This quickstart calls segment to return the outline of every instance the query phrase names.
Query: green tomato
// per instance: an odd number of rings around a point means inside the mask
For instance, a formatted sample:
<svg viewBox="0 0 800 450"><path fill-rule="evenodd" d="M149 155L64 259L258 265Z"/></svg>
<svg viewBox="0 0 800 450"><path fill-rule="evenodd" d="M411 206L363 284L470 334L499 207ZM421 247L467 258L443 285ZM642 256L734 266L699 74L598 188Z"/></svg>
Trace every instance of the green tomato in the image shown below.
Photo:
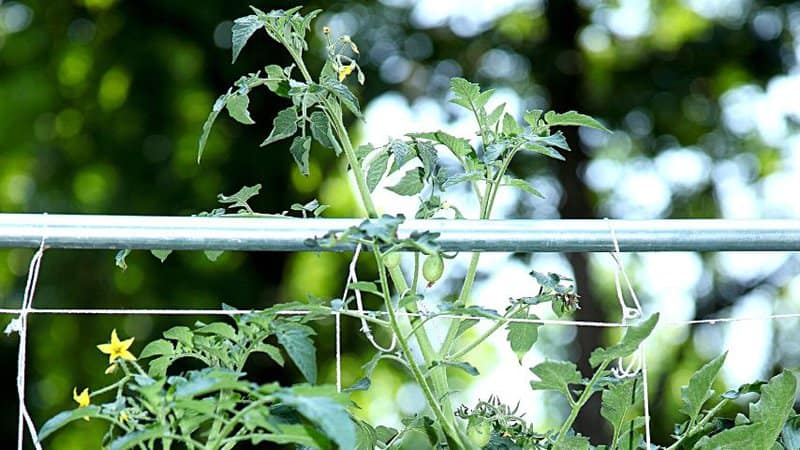
<svg viewBox="0 0 800 450"><path fill-rule="evenodd" d="M401 256L399 252L393 251L383 256L383 263L386 268L391 269L395 268L395 267L399 266L401 260Z"/></svg>
<svg viewBox="0 0 800 450"><path fill-rule="evenodd" d="M444 268L444 263L441 254L437 253L427 257L423 264L422 273L423 271L423 276L428 283L428 287L432 286L437 281L441 278Z"/></svg>
<svg viewBox="0 0 800 450"><path fill-rule="evenodd" d="M477 447L482 448L489 443L491 436L491 425L488 421L475 417L470 417L468 423L467 429L466 431L468 439Z"/></svg>

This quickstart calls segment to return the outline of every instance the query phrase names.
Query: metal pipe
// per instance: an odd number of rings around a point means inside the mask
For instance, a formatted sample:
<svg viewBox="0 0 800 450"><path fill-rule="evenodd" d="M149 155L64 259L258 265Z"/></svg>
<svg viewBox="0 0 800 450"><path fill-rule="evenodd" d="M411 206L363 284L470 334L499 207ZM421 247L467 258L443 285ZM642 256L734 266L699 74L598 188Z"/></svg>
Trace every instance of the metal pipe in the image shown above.
<svg viewBox="0 0 800 450"><path fill-rule="evenodd" d="M613 250L611 233L613 229L622 252L693 251L800 251L800 220L724 220L718 219L624 220L407 220L398 228L401 238L415 231L428 231L441 233L438 240L444 249L450 251L516 252L607 252ZM341 230L360 223L363 219L308 219L276 217L184 217L40 214L0 214L0 247L38 247L44 236L48 248L106 249L240 250L247 251L314 251L305 241L323 235L330 230ZM353 247L341 246L331 250L348 250Z"/></svg>

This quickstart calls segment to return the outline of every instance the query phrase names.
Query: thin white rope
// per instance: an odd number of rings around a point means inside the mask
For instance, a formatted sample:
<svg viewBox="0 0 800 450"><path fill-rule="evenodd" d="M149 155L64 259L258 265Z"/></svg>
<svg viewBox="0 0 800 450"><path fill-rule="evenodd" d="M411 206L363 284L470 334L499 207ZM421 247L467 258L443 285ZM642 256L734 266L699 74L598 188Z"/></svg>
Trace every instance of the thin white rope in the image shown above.
<svg viewBox="0 0 800 450"><path fill-rule="evenodd" d="M621 310L621 323L629 324L640 319L644 316L644 312L626 270L625 270L615 230L611 221L606 218L612 238L614 251L610 254L616 265L614 275L617 297ZM647 365L645 347L645 341L641 342L637 351L631 359L628 366L624 366L623 358L618 358L617 367L611 371L618 378L625 378L634 377L641 373L643 381L643 393L644 419L646 448L651 449L651 436L649 408L649 395L647 381ZM620 274L624 280L627 290L635 307L629 307L623 294L620 279Z"/></svg>
<svg viewBox="0 0 800 450"><path fill-rule="evenodd" d="M22 305L18 317L13 319L5 328L5 333L9 335L15 332L19 334L20 339L18 349L17 374L16 382L18 394L18 435L17 446L18 450L23 450L25 430L26 425L34 446L38 450L42 448L40 444L35 426L26 406L25 396L26 390L26 378L27 328L27 319L30 312L38 280L39 271L42 257L45 247L45 238L44 233L39 247L31 259L27 276L25 289L23 294Z"/></svg>
<svg viewBox="0 0 800 450"><path fill-rule="evenodd" d="M383 347L376 341L369 325L366 319L361 317L361 331L367 338L371 345L379 351L384 352L391 352L395 349L397 342L397 337L393 332L391 342L389 347ZM349 266L349 272L343 295L342 296L342 302L346 301L351 282L356 284L358 281L356 267L362 246L360 242L356 247L353 257ZM363 316L364 312L363 304L360 290L354 288L354 293L359 314Z"/></svg>
<svg viewBox="0 0 800 450"><path fill-rule="evenodd" d="M338 311L335 314L335 337L336 367L336 386L337 392L342 392L342 376L341 355L342 351L341 346L341 315Z"/></svg>

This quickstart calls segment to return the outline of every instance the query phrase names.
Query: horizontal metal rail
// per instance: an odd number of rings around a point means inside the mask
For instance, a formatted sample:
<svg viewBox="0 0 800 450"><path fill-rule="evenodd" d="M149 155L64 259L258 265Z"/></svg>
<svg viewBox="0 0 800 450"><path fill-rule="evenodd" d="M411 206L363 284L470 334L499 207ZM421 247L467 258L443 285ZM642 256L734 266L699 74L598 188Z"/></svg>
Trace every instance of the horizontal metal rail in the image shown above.
<svg viewBox="0 0 800 450"><path fill-rule="evenodd" d="M800 220L728 220L683 219L674 220L408 220L398 227L401 238L415 231L428 231L440 233L439 242L448 251L514 252L607 252L613 250L612 229L622 252L693 251L800 251ZM193 217L82 215L34 214L0 214L0 247L38 247L44 237L48 248L105 249L240 250L245 251L301 251L316 250L306 243L307 239L319 237L331 230L342 230L360 223L364 219L308 219L275 217ZM347 250L353 247L341 246L330 250Z"/></svg>

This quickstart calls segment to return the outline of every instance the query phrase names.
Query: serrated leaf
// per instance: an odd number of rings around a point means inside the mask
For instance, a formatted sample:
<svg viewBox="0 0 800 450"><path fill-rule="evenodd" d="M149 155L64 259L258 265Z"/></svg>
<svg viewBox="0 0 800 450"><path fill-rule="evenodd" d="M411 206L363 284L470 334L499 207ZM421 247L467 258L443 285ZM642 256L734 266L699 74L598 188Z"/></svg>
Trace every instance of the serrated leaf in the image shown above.
<svg viewBox="0 0 800 450"><path fill-rule="evenodd" d="M437 152L433 145L425 141L417 141L414 146L418 157L423 165L424 177L427 177L435 172L439 160Z"/></svg>
<svg viewBox="0 0 800 450"><path fill-rule="evenodd" d="M235 19L232 29L232 63L235 62L246 43L250 38L263 24L257 15L249 15Z"/></svg>
<svg viewBox="0 0 800 450"><path fill-rule="evenodd" d="M711 388L726 358L727 351L710 361L693 374L689 381L688 385L681 387L681 397L684 404L679 411L684 414L690 417L691 420L696 420L705 402L712 396L714 391Z"/></svg>
<svg viewBox="0 0 800 450"><path fill-rule="evenodd" d="M148 358L152 356L161 356L166 355L168 356L174 354L174 348L171 342L163 339L157 339L147 344L142 350L139 355L139 359L144 359Z"/></svg>
<svg viewBox="0 0 800 450"><path fill-rule="evenodd" d="M554 361L548 360L537 365L529 370L540 379L531 381L531 388L535 390L556 390L570 399L572 395L569 386L571 384L580 384L582 381L582 377L575 364L568 361Z"/></svg>
<svg viewBox="0 0 800 450"><path fill-rule="evenodd" d="M480 86L465 79L457 77L450 79L451 90L456 97L449 101L459 105L471 111L480 94Z"/></svg>
<svg viewBox="0 0 800 450"><path fill-rule="evenodd" d="M491 144L485 148L482 159L487 165L498 159L506 151L507 147L505 142L499 142Z"/></svg>
<svg viewBox="0 0 800 450"><path fill-rule="evenodd" d="M154 250L150 250L150 253L158 259L159 259L162 264L172 252L172 250L164 249L152 249Z"/></svg>
<svg viewBox="0 0 800 450"><path fill-rule="evenodd" d="M228 98L226 102L226 107L230 116L237 121L243 124L254 124L255 122L251 117L248 110L249 104L249 98L246 94L236 93Z"/></svg>
<svg viewBox="0 0 800 450"><path fill-rule="evenodd" d="M589 450L590 446L590 442L588 438L580 435L565 436L560 442L554 444L553 450Z"/></svg>
<svg viewBox="0 0 800 450"><path fill-rule="evenodd" d="M614 436L620 436L627 426L635 417L636 407L643 397L643 384L638 377L625 379L623 382L612 385L602 392L601 414L612 426L615 431ZM615 448L616 442L612 442L610 447Z"/></svg>
<svg viewBox="0 0 800 450"><path fill-rule="evenodd" d="M322 111L314 111L310 117L310 127L312 135L316 141L326 148L334 148L338 149L338 147L334 147L330 139L331 129L328 117Z"/></svg>
<svg viewBox="0 0 800 450"><path fill-rule="evenodd" d="M265 83L270 91L282 97L289 97L289 90L290 88L288 80L284 73L283 68L274 64L272 64L265 67L265 71L268 78L273 79Z"/></svg>
<svg viewBox="0 0 800 450"><path fill-rule="evenodd" d="M523 133L524 129L518 124L516 119L509 113L505 113L503 116L502 127L503 134L510 136L515 136Z"/></svg>
<svg viewBox="0 0 800 450"><path fill-rule="evenodd" d="M555 133L547 136L525 136L525 139L531 143L538 144L549 147L553 147L567 151L571 150L565 137L561 131Z"/></svg>
<svg viewBox="0 0 800 450"><path fill-rule="evenodd" d="M275 394L281 403L294 409L313 423L318 426L321 431L342 449L352 449L356 447L356 427L345 406L328 397L318 396L313 396L303 393L297 395L287 390L278 392Z"/></svg>
<svg viewBox="0 0 800 450"><path fill-rule="evenodd" d="M535 133L539 126L539 122L543 114L543 110L534 109L534 110L526 111L523 117L524 121L529 124Z"/></svg>
<svg viewBox="0 0 800 450"><path fill-rule="evenodd" d="M423 177L423 170L420 168L414 168L407 171L399 181L394 186L388 187L389 190L400 195L411 196L418 194L424 188Z"/></svg>
<svg viewBox="0 0 800 450"><path fill-rule="evenodd" d="M172 361L172 356L161 356L150 361L148 365L148 375L154 378L160 378L164 377L168 368Z"/></svg>
<svg viewBox="0 0 800 450"><path fill-rule="evenodd" d="M253 186L244 186L238 191L232 195L218 194L217 199L219 203L228 204L228 208L236 208L240 207L249 209L249 205L247 203L250 199L258 194L261 188L261 184L257 184Z"/></svg>
<svg viewBox="0 0 800 450"><path fill-rule="evenodd" d="M298 368L307 381L312 384L316 384L317 374L316 351L313 340L309 337L316 334L313 329L305 325L289 322L283 322L275 327L275 334L279 343L286 351L290 358Z"/></svg>
<svg viewBox="0 0 800 450"><path fill-rule="evenodd" d="M503 103L496 107L488 114L487 118L488 126L493 129L495 129L495 127L500 120L501 116L502 116L507 104ZM488 94L487 99L494 93L494 90L488 90L482 94L482 96Z"/></svg>
<svg viewBox="0 0 800 450"><path fill-rule="evenodd" d="M463 173L457 175L449 176L447 178L441 186L445 189L463 182L472 181L476 181L485 180L486 176L484 171L471 171Z"/></svg>
<svg viewBox="0 0 800 450"><path fill-rule="evenodd" d="M737 426L722 431L711 437L705 436L699 440L693 448L699 450L718 450L722 449L729 450L749 450L770 448L759 446L760 441L759 436L763 434L764 424L754 424Z"/></svg>
<svg viewBox="0 0 800 450"><path fill-rule="evenodd" d="M216 367L188 372L190 373L188 379L183 379L175 383L174 388L174 399L190 399L195 398L224 389L248 388L248 382L242 379L243 373L223 368Z"/></svg>
<svg viewBox="0 0 800 450"><path fill-rule="evenodd" d="M575 111L570 111L563 113L556 113L552 111L548 111L544 116L545 120L549 126L584 126L611 133L610 131L596 120L590 116L579 113Z"/></svg>
<svg viewBox="0 0 800 450"><path fill-rule="evenodd" d="M204 254L209 261L215 262L224 252L225 251L219 250L206 250L205 249Z"/></svg>
<svg viewBox="0 0 800 450"><path fill-rule="evenodd" d="M259 352L263 353L267 355L277 364L283 368L285 361L281 352L279 348L269 344L263 343L258 343L253 349L254 352Z"/></svg>
<svg viewBox="0 0 800 450"><path fill-rule="evenodd" d="M355 149L355 154L358 161L361 161L374 151L374 147L372 145L368 144L365 144L361 145Z"/></svg>
<svg viewBox="0 0 800 450"><path fill-rule="evenodd" d="M540 324L533 323L517 322L511 321L506 327L508 331L507 338L510 344L512 350L518 358L518 362L521 364L524 356L528 353L538 339L538 328ZM511 316L511 318L520 319L539 319L536 315L530 314L525 310L520 310Z"/></svg>
<svg viewBox="0 0 800 450"><path fill-rule="evenodd" d="M329 79L324 81L322 86L340 100L341 103L355 116L359 119L363 119L358 100L350 90L343 84L333 79Z"/></svg>
<svg viewBox="0 0 800 450"><path fill-rule="evenodd" d="M394 161L390 173L394 172L413 159L415 155L407 143L393 138L388 145L389 150L394 157Z"/></svg>
<svg viewBox="0 0 800 450"><path fill-rule="evenodd" d="M45 422L39 430L38 435L39 439L43 440L50 436L53 433L69 423L86 417L91 418L102 417L101 408L95 405L87 405L89 406L61 412L57 414Z"/></svg>
<svg viewBox="0 0 800 450"><path fill-rule="evenodd" d="M193 335L192 331L188 327L184 326L175 326L163 332L162 334L165 338L175 340L187 347L192 347L193 345L192 341Z"/></svg>
<svg viewBox="0 0 800 450"><path fill-rule="evenodd" d="M311 145L311 137L307 136L296 136L294 139L290 147L290 152L295 161L296 164L301 173L305 176L309 176L309 157Z"/></svg>
<svg viewBox="0 0 800 450"><path fill-rule="evenodd" d="M209 324L201 326L195 329L194 332L198 334L211 334L223 337L232 340L236 340L236 332L234 328L230 325L226 323L220 322L214 322Z"/></svg>
<svg viewBox="0 0 800 450"><path fill-rule="evenodd" d="M619 343L608 348L599 348L593 351L589 360L591 367L598 367L602 362L627 357L637 350L639 346L651 333L658 321L659 317L659 313L655 313L639 325L630 327L627 329L625 334Z"/></svg>
<svg viewBox="0 0 800 450"><path fill-rule="evenodd" d="M760 424L764 425L760 439L760 444L752 448L769 448L774 444L793 408L797 381L792 371L784 370L784 371L770 379L768 383L761 388L761 395L757 403L751 404L749 418L754 424Z"/></svg>
<svg viewBox="0 0 800 450"><path fill-rule="evenodd" d="M366 176L366 180L369 191L371 192L375 189L382 179L388 166L389 157L389 153L385 151L382 151L371 161Z"/></svg>
<svg viewBox="0 0 800 450"><path fill-rule="evenodd" d="M504 186L513 187L524 191L540 198L544 198L543 194L534 188L526 181L522 179L509 177L504 177Z"/></svg>
<svg viewBox="0 0 800 450"><path fill-rule="evenodd" d="M225 105L229 94L223 94L216 100L209 115L203 125L201 135L199 139L198 148L197 163L199 163L201 159L212 127L221 110Z"/></svg>
<svg viewBox="0 0 800 450"><path fill-rule="evenodd" d="M129 249L124 249L118 251L115 255L115 265L124 271L127 267L126 257L130 254L131 250Z"/></svg>
<svg viewBox="0 0 800 450"><path fill-rule="evenodd" d="M273 121L273 128L270 134L259 146L265 146L280 140L293 136L297 131L297 122L298 118L296 109L292 106L281 110L276 116Z"/></svg>
<svg viewBox="0 0 800 450"><path fill-rule="evenodd" d="M529 142L527 142L521 147L522 149L532 151L554 159L557 159L562 161L566 159L556 150L550 147L545 146Z"/></svg>

